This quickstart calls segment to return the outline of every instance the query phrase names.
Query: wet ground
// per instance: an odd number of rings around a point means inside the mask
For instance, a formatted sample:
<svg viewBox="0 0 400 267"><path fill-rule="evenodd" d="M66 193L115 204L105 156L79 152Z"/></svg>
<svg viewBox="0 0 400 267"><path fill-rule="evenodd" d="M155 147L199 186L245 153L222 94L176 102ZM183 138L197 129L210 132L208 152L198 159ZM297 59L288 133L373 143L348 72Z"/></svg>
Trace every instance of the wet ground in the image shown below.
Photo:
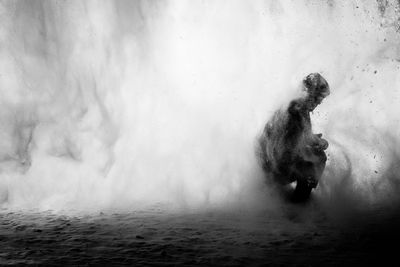
<svg viewBox="0 0 400 267"><path fill-rule="evenodd" d="M89 215L66 215L49 211L45 212L0 210L0 265L115 266L125 265L134 266L289 266L331 266L378 265L396 258L399 238L398 226L400 219L395 210L388 211L378 210L367 213L353 214L352 219L342 220L332 220L321 211L312 211L308 208L288 205L282 213L267 211L250 212L245 209L168 212L161 208L154 208L143 211L135 211L119 213L100 213Z"/></svg>

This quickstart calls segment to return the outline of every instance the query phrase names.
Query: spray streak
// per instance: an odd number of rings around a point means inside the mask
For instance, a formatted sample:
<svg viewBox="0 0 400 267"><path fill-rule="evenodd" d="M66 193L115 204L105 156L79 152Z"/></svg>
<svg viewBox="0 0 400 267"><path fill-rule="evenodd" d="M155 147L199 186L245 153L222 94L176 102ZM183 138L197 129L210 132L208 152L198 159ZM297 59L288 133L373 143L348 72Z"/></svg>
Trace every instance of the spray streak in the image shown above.
<svg viewBox="0 0 400 267"><path fill-rule="evenodd" d="M398 136L397 106L399 97L399 54L398 47L399 5L394 0L355 4L332 1L257 1L250 3L238 1L162 1L158 2L132 1L85 2L43 1L3 1L0 5L1 20L0 39L1 140L0 145L2 199L5 204L18 207L56 208L97 206L102 207L117 207L142 202L167 201L190 205L224 203L251 199L259 193L254 190L261 182L262 175L253 151L255 139L274 110L293 96L296 85L306 73L319 71L331 82L332 94L321 109L314 114L315 132L325 132L328 140L336 140L339 145L331 147L326 176L319 192L322 200L344 176L342 170L348 168L342 155L345 151L352 170L349 189L362 188L370 192L372 181L397 181L393 175L385 175L397 166L397 150L391 147L398 142L397 138L382 140L389 135Z"/></svg>

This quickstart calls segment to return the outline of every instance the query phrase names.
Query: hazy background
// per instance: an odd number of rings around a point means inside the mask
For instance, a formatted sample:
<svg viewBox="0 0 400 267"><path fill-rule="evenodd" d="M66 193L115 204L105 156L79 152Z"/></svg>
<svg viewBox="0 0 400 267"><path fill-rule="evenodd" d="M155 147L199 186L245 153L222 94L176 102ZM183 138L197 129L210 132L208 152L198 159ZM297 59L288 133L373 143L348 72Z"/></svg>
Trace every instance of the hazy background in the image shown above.
<svg viewBox="0 0 400 267"><path fill-rule="evenodd" d="M400 4L396 1L276 1L0 1L0 199L3 206L17 208L62 209L101 209L141 207L158 203L187 208L235 205L257 207L278 205L273 192L266 186L254 152L257 138L272 112L295 96L301 79L310 72L320 72L331 85L331 94L313 114L314 131L321 132L330 143L328 166L320 185L315 192L315 200L329 207L367 207L397 203L400 192L399 116L400 90Z"/></svg>

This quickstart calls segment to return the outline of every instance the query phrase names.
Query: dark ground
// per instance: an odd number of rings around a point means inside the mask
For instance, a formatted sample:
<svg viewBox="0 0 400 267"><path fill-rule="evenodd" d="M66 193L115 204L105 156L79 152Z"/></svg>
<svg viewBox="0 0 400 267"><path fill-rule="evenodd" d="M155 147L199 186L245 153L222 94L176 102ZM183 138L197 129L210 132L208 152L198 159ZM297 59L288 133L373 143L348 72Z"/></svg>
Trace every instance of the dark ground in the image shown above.
<svg viewBox="0 0 400 267"><path fill-rule="evenodd" d="M173 266L178 265L193 266L320 266L397 265L400 217L396 209L387 210L381 209L351 214L351 219L332 219L317 208L287 204L283 213L270 211L251 212L244 210L218 210L198 212L168 212L160 208L122 213L100 213L96 215L60 215L53 212L37 212L29 211L19 212L3 209L0 214L0 240L1 244L0 265L109 266L127 265L134 266Z"/></svg>

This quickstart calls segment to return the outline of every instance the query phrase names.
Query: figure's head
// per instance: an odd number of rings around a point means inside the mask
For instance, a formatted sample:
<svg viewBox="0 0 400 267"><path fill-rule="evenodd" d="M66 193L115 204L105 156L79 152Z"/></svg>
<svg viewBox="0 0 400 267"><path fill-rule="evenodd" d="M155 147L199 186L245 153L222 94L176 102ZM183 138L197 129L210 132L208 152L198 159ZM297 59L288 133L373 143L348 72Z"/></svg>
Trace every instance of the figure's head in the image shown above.
<svg viewBox="0 0 400 267"><path fill-rule="evenodd" d="M329 85L328 84L326 80L318 73L311 73L303 79L303 89L306 93L307 108L309 111L313 111L317 105L319 105L325 97L327 97L330 93Z"/></svg>

